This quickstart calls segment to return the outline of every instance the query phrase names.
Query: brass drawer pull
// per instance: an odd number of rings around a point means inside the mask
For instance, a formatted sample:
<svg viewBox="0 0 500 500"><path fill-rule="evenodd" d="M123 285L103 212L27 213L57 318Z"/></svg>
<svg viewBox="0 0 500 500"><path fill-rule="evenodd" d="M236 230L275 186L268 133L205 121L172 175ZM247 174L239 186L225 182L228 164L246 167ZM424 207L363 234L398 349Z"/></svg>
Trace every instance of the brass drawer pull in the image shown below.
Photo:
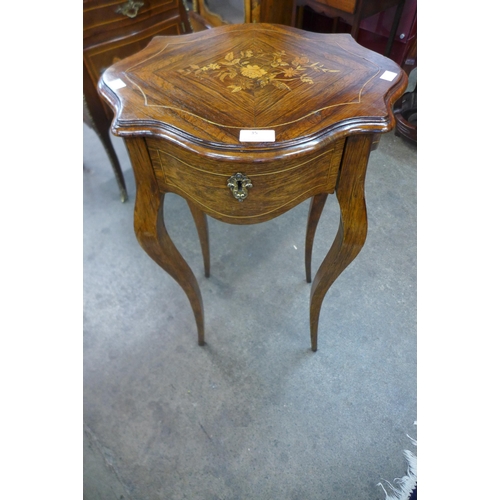
<svg viewBox="0 0 500 500"><path fill-rule="evenodd" d="M235 199L241 202L248 196L248 189L253 187L252 183L250 179L244 175L240 173L236 173L228 179L227 184L233 195Z"/></svg>
<svg viewBox="0 0 500 500"><path fill-rule="evenodd" d="M118 8L116 12L124 15L129 17L130 18L135 18L137 15L139 10L144 4L144 2L140 1L129 0L124 4Z"/></svg>

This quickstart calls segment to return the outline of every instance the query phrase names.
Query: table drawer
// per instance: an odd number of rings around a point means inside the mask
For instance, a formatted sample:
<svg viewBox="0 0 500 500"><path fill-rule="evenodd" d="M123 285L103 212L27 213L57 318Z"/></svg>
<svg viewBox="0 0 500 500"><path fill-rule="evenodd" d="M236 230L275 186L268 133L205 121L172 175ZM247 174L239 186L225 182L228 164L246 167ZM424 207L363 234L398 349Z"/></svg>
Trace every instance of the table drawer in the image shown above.
<svg viewBox="0 0 500 500"><path fill-rule="evenodd" d="M102 33L108 33L114 30L119 30L121 36L133 33L137 26L146 23L149 19L173 9L179 9L179 0L110 0L106 1L100 0L89 0L83 2L83 30L84 38L96 36Z"/></svg>
<svg viewBox="0 0 500 500"><path fill-rule="evenodd" d="M158 36L178 35L182 34L179 16L154 25L131 36L108 41L104 43L83 50L84 60L93 81L96 86L102 73L110 66L119 60L127 57L141 50L146 47L153 37Z"/></svg>
<svg viewBox="0 0 500 500"><path fill-rule="evenodd" d="M197 204L199 208L211 216L225 222L240 224L250 224L268 220L290 209L311 196L323 192L334 192L345 140L340 140L321 152L302 154L290 159L259 161L258 154L248 155L252 160L238 162L205 158L202 161L196 156L164 141L155 139L148 139L147 143L156 177L161 191L174 192ZM252 184L247 189L248 195L239 202L228 185L229 179L236 174L242 174L243 178L234 180L236 191L244 195L245 177Z"/></svg>

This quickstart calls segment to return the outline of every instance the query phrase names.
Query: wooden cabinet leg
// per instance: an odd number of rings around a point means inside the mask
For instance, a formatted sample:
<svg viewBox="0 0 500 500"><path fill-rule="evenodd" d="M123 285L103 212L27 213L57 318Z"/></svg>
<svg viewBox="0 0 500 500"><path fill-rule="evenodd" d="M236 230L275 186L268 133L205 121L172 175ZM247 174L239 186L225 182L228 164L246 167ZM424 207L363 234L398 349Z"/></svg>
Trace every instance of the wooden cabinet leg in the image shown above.
<svg viewBox="0 0 500 500"><path fill-rule="evenodd" d="M359 32L361 20L358 14L354 18L351 28L351 35L357 42L357 39Z"/></svg>
<svg viewBox="0 0 500 500"><path fill-rule="evenodd" d="M118 186L120 193L121 201L125 203L128 199L128 195L122 170L116 153L109 136L107 132L103 134L100 130L96 128L95 130L107 154L109 160L111 164Z"/></svg>
<svg viewBox="0 0 500 500"><path fill-rule="evenodd" d="M386 57L390 57L391 52L393 44L401 18L402 14L405 4L405 0L401 0L397 6L390 32L384 54Z"/></svg>
<svg viewBox="0 0 500 500"><path fill-rule="evenodd" d="M305 250L306 283L311 283L311 263L313 243L316 229L328 195L327 193L322 193L311 198L308 216L306 233Z"/></svg>
<svg viewBox="0 0 500 500"><path fill-rule="evenodd" d="M196 321L198 332L198 345L204 345L204 316L202 298L197 281L192 271L174 244L167 232L164 221L163 210L164 193L160 192L155 178L146 145L143 139L130 138L126 141L136 178L137 189L134 220L134 227L137 238L141 246L154 261L175 279L185 292L190 302Z"/></svg>
<svg viewBox="0 0 500 500"><path fill-rule="evenodd" d="M340 209L340 222L338 231L334 241L319 269L312 284L310 299L310 322L311 344L312 351L317 351L317 334L320 311L325 294L333 283L359 253L365 241L367 233L367 217L364 193L364 182L372 141L372 135L361 135L351 137L347 139L336 191L338 201Z"/></svg>
<svg viewBox="0 0 500 500"><path fill-rule="evenodd" d="M105 150L112 167L120 192L121 202L126 202L128 198L126 186L121 166L109 135L109 131L111 122L107 117L102 103L97 94L97 90L93 87L87 90L87 96L83 96L83 119L86 124L94 130Z"/></svg>
<svg viewBox="0 0 500 500"><path fill-rule="evenodd" d="M210 260L209 237L207 217L205 213L200 210L192 203L188 201L188 205L192 214L197 230L200 241L204 265L205 276L208 278L210 275Z"/></svg>

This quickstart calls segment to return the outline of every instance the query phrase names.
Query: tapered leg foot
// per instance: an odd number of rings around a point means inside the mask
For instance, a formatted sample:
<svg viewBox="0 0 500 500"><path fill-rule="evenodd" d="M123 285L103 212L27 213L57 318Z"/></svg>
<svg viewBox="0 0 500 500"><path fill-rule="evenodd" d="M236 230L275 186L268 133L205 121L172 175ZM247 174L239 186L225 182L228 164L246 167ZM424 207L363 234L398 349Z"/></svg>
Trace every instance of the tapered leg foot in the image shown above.
<svg viewBox="0 0 500 500"><path fill-rule="evenodd" d="M104 147L113 169L120 193L122 204L128 200L128 195L123 174L119 161L113 146L111 142L108 137L103 136L102 134L98 134L99 137Z"/></svg>
<svg viewBox="0 0 500 500"><path fill-rule="evenodd" d="M145 221L144 212L136 208L143 205L139 190L136 199L135 225L136 235L141 245L151 258L176 280L188 297L196 320L198 333L198 342L199 346L204 346L204 314L201 293L196 279L192 271L172 241L166 230L163 217L163 204L164 194L160 194L157 200L158 209L156 215ZM147 205L151 208L153 200L149 199Z"/></svg>
<svg viewBox="0 0 500 500"><path fill-rule="evenodd" d="M96 93L96 89L92 88L92 90L88 97L94 104L91 111L85 95L83 97L83 120L97 135L106 152L114 173L120 193L121 201L126 203L128 196L124 178L120 163L111 141L109 134L109 130L111 121L107 117L104 110L102 101L100 101Z"/></svg>

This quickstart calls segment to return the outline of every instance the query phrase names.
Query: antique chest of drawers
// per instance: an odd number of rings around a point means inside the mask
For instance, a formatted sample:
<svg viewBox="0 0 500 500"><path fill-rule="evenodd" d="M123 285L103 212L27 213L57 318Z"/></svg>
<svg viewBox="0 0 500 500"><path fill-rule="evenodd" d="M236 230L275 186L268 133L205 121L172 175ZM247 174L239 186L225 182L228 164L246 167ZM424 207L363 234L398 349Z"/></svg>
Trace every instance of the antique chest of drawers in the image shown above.
<svg viewBox="0 0 500 500"><path fill-rule="evenodd" d="M97 85L100 77L104 70L115 62L139 51L145 47L155 35L176 35L192 32L182 0L83 0L83 80L84 102L84 119L97 133L107 153L115 173L123 202L128 197L121 167L108 134L113 115L108 106L104 105L97 92Z"/></svg>
<svg viewBox="0 0 500 500"><path fill-rule="evenodd" d="M83 45L84 63L92 82L96 85L103 71L116 61L133 54L144 48L154 36L165 35L177 35L186 33L190 31L187 15L181 0L122 0L118 1L84 0L83 5Z"/></svg>

